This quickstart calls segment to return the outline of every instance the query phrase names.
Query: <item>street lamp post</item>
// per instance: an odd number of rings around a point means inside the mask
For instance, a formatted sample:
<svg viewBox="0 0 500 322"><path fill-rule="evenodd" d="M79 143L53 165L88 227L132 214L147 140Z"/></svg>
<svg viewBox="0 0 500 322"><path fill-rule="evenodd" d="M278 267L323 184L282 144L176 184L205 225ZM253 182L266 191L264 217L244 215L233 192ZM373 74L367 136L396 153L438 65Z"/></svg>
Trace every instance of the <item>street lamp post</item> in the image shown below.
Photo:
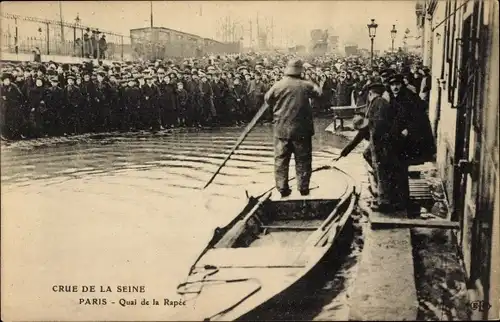
<svg viewBox="0 0 500 322"><path fill-rule="evenodd" d="M392 45L392 52L394 52L394 42L396 37L397 31L395 27L395 25L393 25L393 27L391 31Z"/></svg>
<svg viewBox="0 0 500 322"><path fill-rule="evenodd" d="M76 32L77 34L77 29L79 26L81 21L78 12L77 15L75 19L74 36L74 52L76 49L76 45L77 47L76 41L77 37ZM82 58L83 56L83 39L79 40L82 42L81 49Z"/></svg>
<svg viewBox="0 0 500 322"><path fill-rule="evenodd" d="M373 66L373 60L374 52L373 54L374 48L374 40L376 33L376 29L378 26L379 25L375 23L375 19L371 19L371 23L367 25L371 42L371 66Z"/></svg>
<svg viewBox="0 0 500 322"><path fill-rule="evenodd" d="M74 34L74 38L73 40L75 44L76 41L76 30L78 26L80 21L79 14L77 14L76 18L74 19L75 21Z"/></svg>

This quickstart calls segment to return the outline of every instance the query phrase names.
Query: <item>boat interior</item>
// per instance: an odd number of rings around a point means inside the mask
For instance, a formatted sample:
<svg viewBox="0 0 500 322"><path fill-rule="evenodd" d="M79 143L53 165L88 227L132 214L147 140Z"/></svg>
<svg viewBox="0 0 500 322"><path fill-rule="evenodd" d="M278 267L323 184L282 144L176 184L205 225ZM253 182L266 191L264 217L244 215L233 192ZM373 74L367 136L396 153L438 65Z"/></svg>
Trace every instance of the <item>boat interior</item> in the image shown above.
<svg viewBox="0 0 500 322"><path fill-rule="evenodd" d="M242 213L239 218L233 225L229 225L228 229L220 239L214 246L214 248L242 248L270 246L279 247L292 247L303 246L312 233L320 228L328 217L330 216L340 200L338 199L313 199L279 200L274 201L264 197L264 201L260 201L250 209Z"/></svg>

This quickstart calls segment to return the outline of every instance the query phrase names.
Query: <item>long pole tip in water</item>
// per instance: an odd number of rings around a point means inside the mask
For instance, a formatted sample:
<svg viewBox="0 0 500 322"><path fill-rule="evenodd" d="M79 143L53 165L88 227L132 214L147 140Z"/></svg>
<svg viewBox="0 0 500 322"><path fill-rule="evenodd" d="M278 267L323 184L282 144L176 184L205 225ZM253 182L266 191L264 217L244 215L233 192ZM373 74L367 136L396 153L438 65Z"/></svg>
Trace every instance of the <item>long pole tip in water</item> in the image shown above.
<svg viewBox="0 0 500 322"><path fill-rule="evenodd" d="M252 120L247 126L244 131L239 137L237 142L233 147L229 153L225 158L222 163L218 168L217 170L212 176L203 189L205 189L214 179L225 165L231 156L244 140L246 137L256 124L257 122L263 114L268 107L269 106L265 103L264 103Z"/></svg>

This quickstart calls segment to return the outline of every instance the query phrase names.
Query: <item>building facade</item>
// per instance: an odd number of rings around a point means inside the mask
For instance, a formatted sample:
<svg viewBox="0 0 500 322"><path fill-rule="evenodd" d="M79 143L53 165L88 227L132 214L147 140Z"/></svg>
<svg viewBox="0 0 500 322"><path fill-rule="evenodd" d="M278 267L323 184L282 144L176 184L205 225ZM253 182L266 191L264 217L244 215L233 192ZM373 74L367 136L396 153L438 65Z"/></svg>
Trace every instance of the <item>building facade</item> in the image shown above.
<svg viewBox="0 0 500 322"><path fill-rule="evenodd" d="M162 27L154 27L152 28L139 28L130 30L131 44L135 58L140 58L150 60L172 58L199 57L212 54L237 53L241 50L239 43L223 43L212 39L199 37L200 36Z"/></svg>
<svg viewBox="0 0 500 322"><path fill-rule="evenodd" d="M431 68L432 80L432 89L430 97L429 115L438 146L436 163L446 191L452 219L459 221L461 228L456 236L462 253L471 301L481 300L490 305L490 309L473 311L472 319L498 319L500 291L498 268L500 264L498 253L500 242L500 216L498 167L499 87L498 73L499 67L499 6L496 0L428 0L415 7L423 38L423 63Z"/></svg>

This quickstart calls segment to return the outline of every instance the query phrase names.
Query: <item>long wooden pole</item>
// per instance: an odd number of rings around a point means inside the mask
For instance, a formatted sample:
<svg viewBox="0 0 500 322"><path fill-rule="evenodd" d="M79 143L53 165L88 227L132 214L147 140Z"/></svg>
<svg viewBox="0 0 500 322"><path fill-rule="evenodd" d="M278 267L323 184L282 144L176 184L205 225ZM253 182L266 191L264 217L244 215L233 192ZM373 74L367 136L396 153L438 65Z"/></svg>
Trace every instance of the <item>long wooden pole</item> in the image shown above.
<svg viewBox="0 0 500 322"><path fill-rule="evenodd" d="M268 108L268 104L264 103L264 104L257 113L251 121L247 126L244 131L240 136L238 140L217 170L212 176L208 182L207 182L203 188L204 189L209 186L220 171L225 165L232 155L241 144L262 116L267 109Z"/></svg>

